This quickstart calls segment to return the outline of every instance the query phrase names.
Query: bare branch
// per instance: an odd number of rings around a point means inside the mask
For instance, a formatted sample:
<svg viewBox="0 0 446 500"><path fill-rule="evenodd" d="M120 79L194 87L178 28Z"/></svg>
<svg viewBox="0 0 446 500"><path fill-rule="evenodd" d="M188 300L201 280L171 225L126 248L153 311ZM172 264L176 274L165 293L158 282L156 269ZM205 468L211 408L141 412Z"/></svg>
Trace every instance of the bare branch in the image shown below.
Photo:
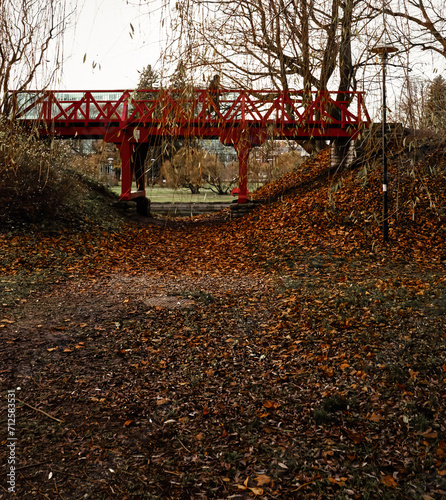
<svg viewBox="0 0 446 500"><path fill-rule="evenodd" d="M47 78L40 85L48 84L61 63L59 48L66 27L66 23L69 16L66 12L66 0L23 0L19 2L12 0L3 0L0 4L0 85L1 92L0 99L0 113L7 115L10 111L9 90L24 91L38 76Z"/></svg>

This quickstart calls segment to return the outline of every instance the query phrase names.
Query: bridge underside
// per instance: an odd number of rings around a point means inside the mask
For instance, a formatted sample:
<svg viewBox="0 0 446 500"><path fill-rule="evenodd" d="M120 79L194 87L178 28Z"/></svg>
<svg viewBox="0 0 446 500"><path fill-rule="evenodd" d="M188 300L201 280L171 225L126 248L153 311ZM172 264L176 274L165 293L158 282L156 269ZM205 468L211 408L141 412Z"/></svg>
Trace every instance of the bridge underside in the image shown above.
<svg viewBox="0 0 446 500"><path fill-rule="evenodd" d="M197 91L186 99L173 95L171 91L147 90L144 99L135 99L133 92L125 91L114 100L100 100L96 92L79 92L79 99L73 101L71 92L70 100L64 99L61 92L49 91L14 95L16 105L15 118L27 123L31 127L38 128L40 136L50 135L61 138L99 139L116 144L119 149L122 163L121 200L129 200L145 196L144 169L145 157L142 153L159 138L164 137L180 139L189 138L218 139L224 144L235 148L239 161L239 203L247 202L247 170L249 153L253 147L263 144L267 139L285 139L303 141L318 139L327 140L346 140L355 139L370 121L360 93L337 94L333 99L328 91L315 93L264 91L218 91L218 97L207 90ZM132 192L132 181L136 177L138 191Z"/></svg>
<svg viewBox="0 0 446 500"><path fill-rule="evenodd" d="M271 126L267 129L253 124L247 127L229 126L222 128L211 126L197 127L186 130L173 130L167 136L172 138L183 139L192 137L219 140L224 144L235 148L239 160L238 203L247 203L248 158L253 147L261 145L268 139L286 139L300 141L307 141L312 139L337 140L344 138L348 140L356 137L360 132L353 134L351 130L340 130L333 127L321 129L315 126L311 128L299 129L292 125L277 127ZM146 156L135 156L136 149L145 150L137 147L146 144L151 144L158 138L167 137L155 124L143 127L139 124L128 125L124 131L117 123L101 126L60 126L54 127L53 132L56 137L63 138L90 139L102 139L106 142L113 143L118 147L121 158L121 200L130 200L140 197L145 197L145 183L144 168ZM132 191L133 180L137 185L137 191Z"/></svg>

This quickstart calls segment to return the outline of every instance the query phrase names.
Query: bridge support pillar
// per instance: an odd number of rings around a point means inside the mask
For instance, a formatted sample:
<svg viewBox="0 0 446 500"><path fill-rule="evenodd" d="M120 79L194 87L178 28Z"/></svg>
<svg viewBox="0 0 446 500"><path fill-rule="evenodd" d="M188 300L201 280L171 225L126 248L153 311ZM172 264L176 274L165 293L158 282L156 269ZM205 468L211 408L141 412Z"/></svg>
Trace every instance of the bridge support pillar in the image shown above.
<svg viewBox="0 0 446 500"><path fill-rule="evenodd" d="M121 160L121 200L129 200L132 188L133 175L133 171L131 159L133 151L133 144L129 142L128 138L123 138L122 142L117 145L119 149Z"/></svg>
<svg viewBox="0 0 446 500"><path fill-rule="evenodd" d="M141 167L139 155L137 159L137 191L132 192L132 186L135 170L135 162L133 159L135 147L135 144L131 142L128 137L124 136L121 142L117 144L120 153L122 169L121 176L121 200L131 200L136 198L145 197L144 174L144 169Z"/></svg>
<svg viewBox="0 0 446 500"><path fill-rule="evenodd" d="M238 203L243 204L247 202L247 197L248 191L247 187L248 173L248 160L249 156L252 146L245 141L241 140L236 147L239 163L239 186Z"/></svg>
<svg viewBox="0 0 446 500"><path fill-rule="evenodd" d="M346 140L342 140L334 141L331 145L331 168L339 168L341 169L345 167L348 168L351 166L354 161L355 157L355 141L351 139Z"/></svg>
<svg viewBox="0 0 446 500"><path fill-rule="evenodd" d="M135 144L132 157L132 167L134 172L137 189L139 191L145 191L146 177L145 167L147 155L149 150L149 144L146 142Z"/></svg>
<svg viewBox="0 0 446 500"><path fill-rule="evenodd" d="M245 123L245 126L238 129L233 129L225 130L220 139L221 142L226 145L232 145L237 153L239 164L239 186L238 203L243 204L247 203L248 187L247 189L248 173L248 163L249 155L254 146L257 146L264 143L268 137L266 129L258 128L249 128Z"/></svg>

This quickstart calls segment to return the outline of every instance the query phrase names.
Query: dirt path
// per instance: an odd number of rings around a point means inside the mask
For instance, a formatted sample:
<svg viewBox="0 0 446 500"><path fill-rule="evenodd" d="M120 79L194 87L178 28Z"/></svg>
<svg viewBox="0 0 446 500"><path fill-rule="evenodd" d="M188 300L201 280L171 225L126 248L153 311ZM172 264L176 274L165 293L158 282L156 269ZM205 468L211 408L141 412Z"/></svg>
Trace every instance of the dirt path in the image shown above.
<svg viewBox="0 0 446 500"><path fill-rule="evenodd" d="M15 388L18 435L17 492L21 498L187 498L335 498L342 492L346 498L362 498L365 490L371 498L400 498L422 494L439 499L444 491L445 430L444 405L446 289L441 276L396 272L390 278L383 269L348 262L348 267L325 259L313 259L286 275L262 271L246 276L179 273L177 277L156 272L132 275L120 273L61 282L18 302L2 319L0 333L2 343L1 382L5 389Z"/></svg>

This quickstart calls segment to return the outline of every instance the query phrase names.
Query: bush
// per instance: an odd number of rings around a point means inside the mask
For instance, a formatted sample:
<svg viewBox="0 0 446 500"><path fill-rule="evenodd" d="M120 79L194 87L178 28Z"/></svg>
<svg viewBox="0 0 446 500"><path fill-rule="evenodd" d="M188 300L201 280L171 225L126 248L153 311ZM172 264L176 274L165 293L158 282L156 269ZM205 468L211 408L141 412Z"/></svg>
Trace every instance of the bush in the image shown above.
<svg viewBox="0 0 446 500"><path fill-rule="evenodd" d="M43 217L56 216L70 197L71 200L76 191L74 181L65 168L70 160L68 147L61 141L53 140L39 140L36 136L5 120L0 120L0 173L1 177L0 190L0 219L18 218L28 220L33 220Z"/></svg>

